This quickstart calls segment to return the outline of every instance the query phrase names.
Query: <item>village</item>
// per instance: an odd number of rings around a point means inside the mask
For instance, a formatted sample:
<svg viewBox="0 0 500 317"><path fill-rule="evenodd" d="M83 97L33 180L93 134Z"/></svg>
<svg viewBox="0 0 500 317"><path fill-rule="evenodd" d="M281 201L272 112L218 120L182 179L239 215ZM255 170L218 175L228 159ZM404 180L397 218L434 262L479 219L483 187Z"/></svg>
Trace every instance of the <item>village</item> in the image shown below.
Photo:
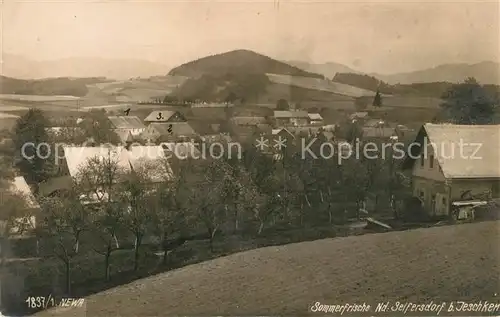
<svg viewBox="0 0 500 317"><path fill-rule="evenodd" d="M182 259L182 247L197 241L210 241L207 247L213 255L229 247L225 243L239 236L250 234L269 243L284 243L268 238L283 230L294 232L312 226L305 240L328 236L344 236L497 219L500 178L498 144L500 125L460 125L445 123L425 123L417 130L374 116L370 110L347 113L342 120L325 121L321 114L299 109L285 100L279 100L276 109L259 116L237 112L230 102L176 106L160 103L156 109L139 117L133 114L134 105L128 104L91 110L79 117L45 118L42 110L31 109L22 118L4 115L2 124L17 134L1 141L3 155L11 158L14 169L21 169L24 161L40 167L38 175L50 167L43 180L37 183L18 174L13 177L10 185L12 196L2 196L9 218L3 220L2 256L7 265L23 260L56 258L65 269L65 281L60 287L61 294L68 294L90 276L110 282L113 268L113 257L129 257L128 265L133 272L140 272L142 267L157 270L160 262L163 269ZM373 159L345 156L345 161L304 158L298 155L301 145L317 139L350 152L358 143L387 144L404 144L409 150L403 157L385 156ZM481 143L481 162L463 157L448 157L435 145L424 157L421 150L427 140L435 144ZM217 108L222 113L216 121L205 118L186 118L190 110L206 108ZM238 155L231 158L214 154L211 145L216 144L237 145ZM30 290L15 287L2 288L2 298L14 298ZM79 264L89 252L94 254L90 273ZM43 150L41 143L56 145L63 151L57 155ZM35 289L46 289L42 279L32 277ZM371 107L382 107L383 100L378 92ZM314 145L307 150L320 156L323 150ZM210 155L200 156L201 147L210 146ZM21 144L29 141L32 146L16 150ZM331 153L329 158L345 155L341 152ZM266 146L259 145L259 139L270 141ZM286 142L280 147L273 146L282 140ZM18 277L9 283L17 284Z"/></svg>

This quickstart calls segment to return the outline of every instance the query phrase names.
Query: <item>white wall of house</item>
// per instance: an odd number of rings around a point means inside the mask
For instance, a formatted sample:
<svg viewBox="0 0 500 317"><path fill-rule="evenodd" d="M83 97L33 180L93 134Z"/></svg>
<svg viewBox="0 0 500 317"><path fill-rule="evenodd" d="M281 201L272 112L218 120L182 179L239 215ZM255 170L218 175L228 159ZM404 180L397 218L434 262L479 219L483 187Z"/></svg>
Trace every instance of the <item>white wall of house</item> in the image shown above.
<svg viewBox="0 0 500 317"><path fill-rule="evenodd" d="M420 177L437 181L445 181L445 177L440 168L438 160L435 157L433 149L429 146L427 150L427 155L421 155L420 159L416 159L413 166L412 175L415 177Z"/></svg>
<svg viewBox="0 0 500 317"><path fill-rule="evenodd" d="M144 132L147 129L145 128L123 128L119 129L116 129L122 131L127 131L131 133L133 137L134 136L137 136Z"/></svg>
<svg viewBox="0 0 500 317"><path fill-rule="evenodd" d="M490 191L492 196L499 195L497 188L499 180L479 179L474 178L468 179L446 179L440 168L438 161L434 157L432 148L429 147L427 154L414 162L412 173L413 177L412 186L413 196L421 198L424 202L424 208L431 214L440 214L436 209L443 206L443 213L449 214L449 205L454 201L460 200L463 193L469 191L472 196L481 195L487 195Z"/></svg>
<svg viewBox="0 0 500 317"><path fill-rule="evenodd" d="M414 196L420 198L424 203L423 207L432 215L441 215L449 213L449 205L450 189L446 185L446 180L438 162L434 154L433 148L429 146L426 152L421 155L414 163L412 173L413 178L412 185L412 191Z"/></svg>

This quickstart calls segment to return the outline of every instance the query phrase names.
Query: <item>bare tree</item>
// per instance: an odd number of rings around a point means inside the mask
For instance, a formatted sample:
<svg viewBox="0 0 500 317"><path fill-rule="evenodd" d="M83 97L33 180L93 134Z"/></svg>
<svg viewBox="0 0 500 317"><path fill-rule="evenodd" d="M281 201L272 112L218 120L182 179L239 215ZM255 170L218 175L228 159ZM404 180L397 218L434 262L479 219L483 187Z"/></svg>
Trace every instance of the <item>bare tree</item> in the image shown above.
<svg viewBox="0 0 500 317"><path fill-rule="evenodd" d="M55 255L65 264L66 278L66 292L71 295L71 266L73 258L79 253L81 237L83 233L88 227L89 220L87 212L80 202L79 194L72 188L59 197L44 198L42 201L42 210L45 216L43 223L44 234L47 242L49 242L49 247L53 248Z"/></svg>
<svg viewBox="0 0 500 317"><path fill-rule="evenodd" d="M220 227L225 220L227 215L227 195L224 186L225 185L224 178L228 177L229 170L227 164L221 161L215 160L201 163L190 172L195 174L191 175L189 185L191 189L188 197L190 212L204 227L208 235L210 245L210 249L213 253L214 249L213 243L216 233L219 231Z"/></svg>
<svg viewBox="0 0 500 317"><path fill-rule="evenodd" d="M182 236L186 221L184 210L177 195L179 186L177 178L169 181L166 181L158 186L154 194L154 201L155 205L154 210L154 231L160 239L161 246L163 253L163 265L166 265L168 261L168 254L173 248L177 247L185 242L185 237ZM173 241L170 240L178 233L177 239Z"/></svg>
<svg viewBox="0 0 500 317"><path fill-rule="evenodd" d="M95 252L104 256L105 260L105 279L110 280L110 260L112 253L120 248L118 241L117 236L124 223L124 205L118 194L119 189L117 186L124 176L124 171L118 164L116 160L109 155L103 158L95 157L91 158L81 167L75 180L79 185L79 190L89 210L93 210L93 220L89 229L96 241L93 248Z"/></svg>
<svg viewBox="0 0 500 317"><path fill-rule="evenodd" d="M153 188L151 188L151 180L146 173L131 171L125 177L124 181L121 185L121 191L120 195L123 202L125 202L128 209L124 216L124 222L129 231L134 235L134 271L137 271L139 267L139 250L147 230L148 225L150 225L154 217L154 214L150 208L154 207Z"/></svg>

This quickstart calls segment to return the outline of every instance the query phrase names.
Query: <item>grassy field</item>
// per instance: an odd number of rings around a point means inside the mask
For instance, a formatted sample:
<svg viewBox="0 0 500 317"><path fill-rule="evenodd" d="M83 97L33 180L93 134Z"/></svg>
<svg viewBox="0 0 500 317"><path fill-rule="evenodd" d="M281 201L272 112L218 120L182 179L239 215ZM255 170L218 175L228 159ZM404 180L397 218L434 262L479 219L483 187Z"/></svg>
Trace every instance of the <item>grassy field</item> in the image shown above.
<svg viewBox="0 0 500 317"><path fill-rule="evenodd" d="M368 96L373 96L376 94L374 92L363 89L356 87L344 84L336 83L329 80L306 77L284 75L274 74L266 74L271 81L275 83L296 86L308 89L315 90L323 91L341 95L353 97Z"/></svg>
<svg viewBox="0 0 500 317"><path fill-rule="evenodd" d="M7 100L26 101L43 102L45 101L76 100L80 99L80 97L70 96L61 96L33 95L29 95L7 94L0 94L0 100Z"/></svg>
<svg viewBox="0 0 500 317"><path fill-rule="evenodd" d="M471 302L486 301L498 303L500 263L498 244L499 222L495 221L379 234L320 240L277 247L268 247L235 254L150 277L88 297L85 309L88 316L118 316L231 315L307 315L315 302L331 305L336 304L368 304L372 306L371 316L378 302L391 301L392 305L397 301L419 303L437 303L464 300ZM82 309L58 309L42 312L37 316L77 316L82 313ZM444 311L440 315L451 314Z"/></svg>

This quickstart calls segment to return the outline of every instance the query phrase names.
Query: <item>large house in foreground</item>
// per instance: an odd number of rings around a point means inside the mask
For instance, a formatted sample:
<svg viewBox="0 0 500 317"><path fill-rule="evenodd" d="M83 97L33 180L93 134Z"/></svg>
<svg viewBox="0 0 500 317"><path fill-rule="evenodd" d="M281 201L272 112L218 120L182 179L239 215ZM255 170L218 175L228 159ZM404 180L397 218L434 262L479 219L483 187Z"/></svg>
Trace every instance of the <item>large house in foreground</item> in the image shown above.
<svg viewBox="0 0 500 317"><path fill-rule="evenodd" d="M403 169L412 169L412 188L414 196L420 198L426 211L432 216L446 216L450 214L450 207L454 201L472 200L477 199L483 200L491 198L500 197L500 125L467 125L433 124L428 123L421 128L415 140L416 145L409 148L408 155L403 164Z"/></svg>
<svg viewBox="0 0 500 317"><path fill-rule="evenodd" d="M64 158L58 163L61 165L60 176L50 179L39 186L41 195L50 196L57 192L65 190L71 187L73 178L77 177L82 168L93 158L98 158L101 160L112 160L117 166L121 170L126 173L133 171L144 173L154 182L158 182L166 177L171 177L172 171L165 159L165 151L160 145L151 145L147 146L133 146L129 147L117 146L101 146L91 147L69 146L64 146Z"/></svg>

